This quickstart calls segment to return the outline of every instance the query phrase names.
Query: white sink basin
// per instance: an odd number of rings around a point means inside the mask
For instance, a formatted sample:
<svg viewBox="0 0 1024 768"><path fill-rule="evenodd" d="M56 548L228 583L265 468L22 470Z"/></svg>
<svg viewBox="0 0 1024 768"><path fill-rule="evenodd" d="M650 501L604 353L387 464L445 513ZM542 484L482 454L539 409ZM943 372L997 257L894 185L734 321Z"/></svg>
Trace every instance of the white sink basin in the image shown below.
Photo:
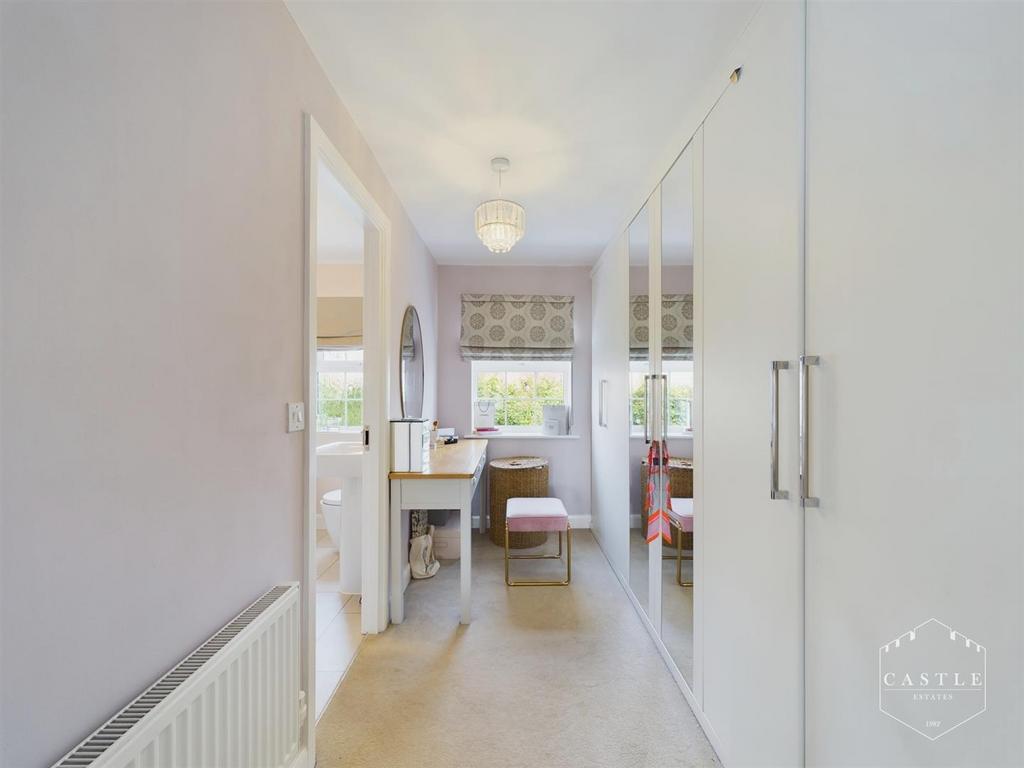
<svg viewBox="0 0 1024 768"><path fill-rule="evenodd" d="M364 452L362 444L358 442L348 441L338 441L323 444L317 448L317 454L360 454Z"/></svg>
<svg viewBox="0 0 1024 768"><path fill-rule="evenodd" d="M333 442L317 447L317 467L318 475L326 477L349 478L360 478L362 474L362 468L364 452L362 444L354 442Z"/></svg>

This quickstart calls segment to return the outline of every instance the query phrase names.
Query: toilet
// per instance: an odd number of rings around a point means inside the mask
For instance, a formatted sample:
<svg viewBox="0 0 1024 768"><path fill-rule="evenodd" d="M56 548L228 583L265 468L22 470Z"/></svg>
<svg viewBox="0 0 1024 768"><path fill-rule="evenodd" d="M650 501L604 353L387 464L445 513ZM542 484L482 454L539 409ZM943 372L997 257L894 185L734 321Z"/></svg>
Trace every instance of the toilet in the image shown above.
<svg viewBox="0 0 1024 768"><path fill-rule="evenodd" d="M361 525L358 510L343 509L341 488L324 493L321 499L320 510L323 515L330 540L339 550L340 567L339 584L341 593L354 594L361 594Z"/></svg>
<svg viewBox="0 0 1024 768"><path fill-rule="evenodd" d="M341 503L341 489L336 489L325 493L322 497L320 507L331 543L337 548L339 544L339 534Z"/></svg>

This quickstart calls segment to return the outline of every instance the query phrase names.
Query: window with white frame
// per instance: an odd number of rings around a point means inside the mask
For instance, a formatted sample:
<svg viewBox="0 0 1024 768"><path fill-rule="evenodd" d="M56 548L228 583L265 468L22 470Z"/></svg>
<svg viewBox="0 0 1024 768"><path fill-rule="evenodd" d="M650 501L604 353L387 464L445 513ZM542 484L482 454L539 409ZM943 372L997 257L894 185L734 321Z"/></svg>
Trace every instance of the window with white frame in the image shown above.
<svg viewBox="0 0 1024 768"><path fill-rule="evenodd" d="M474 428L481 425L481 414L493 411L494 426L503 432L535 434L542 433L544 405L561 405L571 408L571 361L525 360L486 361L476 360L471 362L473 423Z"/></svg>
<svg viewBox="0 0 1024 768"><path fill-rule="evenodd" d="M363 423L362 411L363 391L363 351L359 349L322 349L317 351L317 430L325 432L356 432L362 429Z"/></svg>
<svg viewBox="0 0 1024 768"><path fill-rule="evenodd" d="M667 432L668 436L687 436L692 434L693 361L663 361L662 368L667 377L669 414ZM646 406L644 377L649 371L649 362L643 360L630 362L630 399L631 431L632 435L643 435L646 417Z"/></svg>

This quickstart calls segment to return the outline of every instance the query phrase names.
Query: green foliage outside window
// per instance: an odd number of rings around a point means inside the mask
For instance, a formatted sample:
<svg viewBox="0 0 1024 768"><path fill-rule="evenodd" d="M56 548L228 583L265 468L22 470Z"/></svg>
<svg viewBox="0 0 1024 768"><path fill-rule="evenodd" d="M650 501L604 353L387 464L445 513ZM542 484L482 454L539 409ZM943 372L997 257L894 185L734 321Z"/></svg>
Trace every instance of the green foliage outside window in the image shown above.
<svg viewBox="0 0 1024 768"><path fill-rule="evenodd" d="M495 426L534 426L543 424L543 405L565 405L565 385L562 373L536 373L495 372L478 374L477 380L476 401L490 400L496 403Z"/></svg>
<svg viewBox="0 0 1024 768"><path fill-rule="evenodd" d="M669 428L686 429L691 429L691 421L692 387L678 384L674 384L669 386ZM642 378L639 385L634 387L631 393L631 424L640 427L644 426L646 415L645 390Z"/></svg>
<svg viewBox="0 0 1024 768"><path fill-rule="evenodd" d="M334 431L352 428L359 428L363 426L362 407L362 389L361 376L351 376L347 380L344 374L321 373L318 378L318 396L317 429L321 431Z"/></svg>

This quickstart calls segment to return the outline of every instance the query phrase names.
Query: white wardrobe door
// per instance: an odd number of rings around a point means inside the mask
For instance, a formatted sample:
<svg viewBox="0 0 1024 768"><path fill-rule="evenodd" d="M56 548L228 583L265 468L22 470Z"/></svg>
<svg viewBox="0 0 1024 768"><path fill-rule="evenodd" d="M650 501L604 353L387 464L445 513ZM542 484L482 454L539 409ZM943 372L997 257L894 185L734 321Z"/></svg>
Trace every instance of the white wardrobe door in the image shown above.
<svg viewBox="0 0 1024 768"><path fill-rule="evenodd" d="M799 765L803 758L802 518L796 489L796 361L801 351L802 114L803 10L797 3L765 3L754 18L745 36L741 78L726 92L704 125L704 226L702 259L703 279L703 442L702 481L704 607L703 620L704 710L714 730L725 766ZM791 494L788 500L770 498L769 389L772 362L787 360L792 368L780 372L781 486Z"/></svg>
<svg viewBox="0 0 1024 768"><path fill-rule="evenodd" d="M806 511L807 765L1024 766L1024 483L1024 89L1024 4L978 3L812 3L808 14L807 155L808 165L807 352L821 356L821 366L810 369L810 490L821 506ZM987 711L955 728L984 697L953 690L934 674L976 664L980 650L966 636L987 649ZM880 666L892 663L914 676L927 671L945 704L881 689ZM934 633L935 624L904 634L933 617L960 634Z"/></svg>
<svg viewBox="0 0 1024 768"><path fill-rule="evenodd" d="M630 465L629 431L630 427L628 284L628 259L626 237L624 233L609 245L592 274L592 529L609 561L624 581L628 579L629 569L630 479L627 469Z"/></svg>

